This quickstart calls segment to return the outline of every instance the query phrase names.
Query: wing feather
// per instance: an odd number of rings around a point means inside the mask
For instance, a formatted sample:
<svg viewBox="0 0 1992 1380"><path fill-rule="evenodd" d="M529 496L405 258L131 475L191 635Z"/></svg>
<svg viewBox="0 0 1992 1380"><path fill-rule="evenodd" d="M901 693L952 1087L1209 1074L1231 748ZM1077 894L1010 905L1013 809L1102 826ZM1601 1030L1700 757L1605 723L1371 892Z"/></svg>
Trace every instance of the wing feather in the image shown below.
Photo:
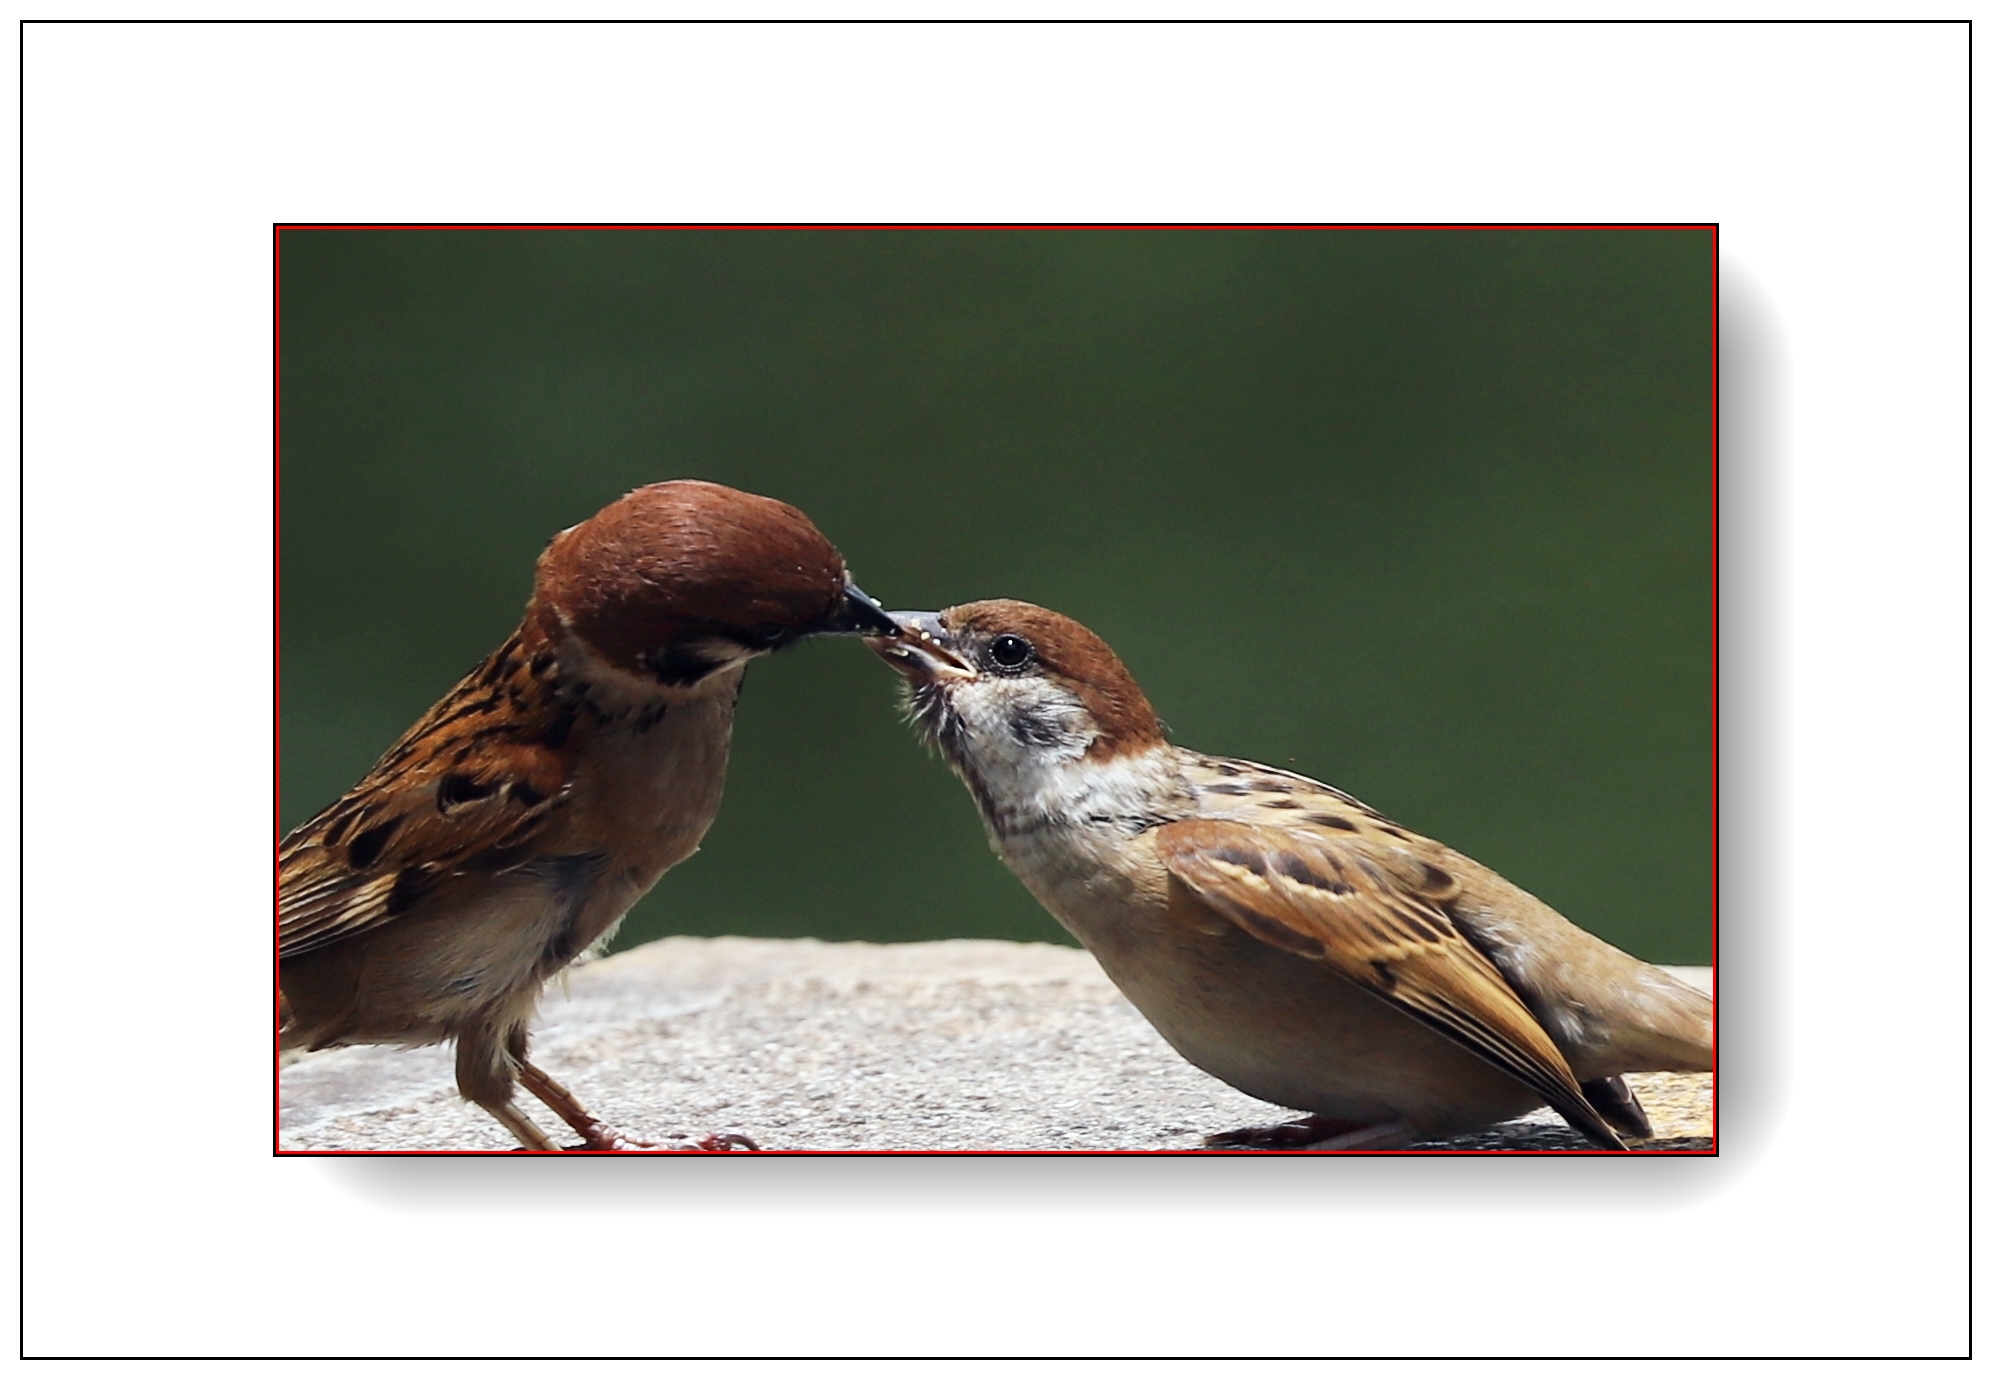
<svg viewBox="0 0 1992 1380"><path fill-rule="evenodd" d="M563 709L533 676L515 635L410 729L350 792L285 838L279 849L279 950L282 957L306 953L371 929L401 914L428 887L450 874L501 871L520 862L526 848L560 813L568 797L574 753L565 746L573 712Z"/></svg>
<svg viewBox="0 0 1992 1380"><path fill-rule="evenodd" d="M1261 941L1312 958L1455 1041L1532 1089L1592 1142L1618 1150L1624 1145L1584 1096L1564 1057L1494 965L1456 926L1444 907L1459 885L1436 869L1426 891L1406 879L1403 861L1375 858L1355 842L1224 819L1193 818L1158 828L1156 841L1170 872L1215 911Z"/></svg>

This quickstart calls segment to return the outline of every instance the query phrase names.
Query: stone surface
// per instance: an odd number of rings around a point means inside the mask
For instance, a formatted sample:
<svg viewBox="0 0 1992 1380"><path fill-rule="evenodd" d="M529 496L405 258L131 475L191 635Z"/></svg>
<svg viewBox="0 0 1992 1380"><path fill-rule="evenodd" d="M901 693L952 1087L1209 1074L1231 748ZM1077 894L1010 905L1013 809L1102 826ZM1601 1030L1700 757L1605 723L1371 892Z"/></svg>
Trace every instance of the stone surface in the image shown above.
<svg viewBox="0 0 1992 1380"><path fill-rule="evenodd" d="M738 1131L770 1150L1196 1150L1206 1134L1291 1119L1292 1112L1247 1097L1186 1063L1161 1040L1082 949L972 939L895 945L677 936L575 968L548 989L535 1035L534 1061L570 1088L595 1115L644 1140ZM282 1070L279 1150L510 1150L509 1133L455 1095L449 1051L362 1047L311 1053ZM1646 1149L1710 1149L1713 1088L1707 1075L1635 1075L1630 1079L1655 1125ZM1435 1148L1577 1150L1586 1144L1547 1110ZM527 1112L565 1143L565 1127L527 1097ZM1707 989L1708 969L1675 970Z"/></svg>

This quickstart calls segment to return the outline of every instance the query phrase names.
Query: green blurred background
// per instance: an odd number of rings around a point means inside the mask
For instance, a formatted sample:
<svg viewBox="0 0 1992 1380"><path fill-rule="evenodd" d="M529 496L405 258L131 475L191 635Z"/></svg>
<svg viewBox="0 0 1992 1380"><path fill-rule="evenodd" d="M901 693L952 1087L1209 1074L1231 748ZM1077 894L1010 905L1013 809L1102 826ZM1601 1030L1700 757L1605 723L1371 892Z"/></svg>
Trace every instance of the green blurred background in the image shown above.
<svg viewBox="0 0 1992 1380"><path fill-rule="evenodd" d="M1652 961L1708 962L1711 930L1711 234L1699 231L613 231L288 231L281 233L281 825L291 828L350 786L393 739L516 624L544 541L636 485L676 476L712 479L796 503L841 547L860 583L890 607L928 608L1000 594L1073 614L1116 646L1182 744L1308 772L1493 866L1594 931ZM618 948L673 932L890 940L983 936L1070 942L989 852L969 796L899 721L895 677L852 639L785 651L748 673L725 807L699 855L669 874L624 925Z"/></svg>

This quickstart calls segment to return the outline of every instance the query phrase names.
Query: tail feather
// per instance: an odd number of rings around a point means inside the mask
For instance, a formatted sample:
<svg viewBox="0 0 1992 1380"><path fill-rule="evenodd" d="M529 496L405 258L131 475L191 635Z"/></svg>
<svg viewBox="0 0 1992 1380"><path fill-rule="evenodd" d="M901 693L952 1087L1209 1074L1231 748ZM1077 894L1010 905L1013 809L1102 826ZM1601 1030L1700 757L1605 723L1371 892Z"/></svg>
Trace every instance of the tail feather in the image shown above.
<svg viewBox="0 0 1992 1380"><path fill-rule="evenodd" d="M1626 998L1620 1022L1614 1030L1615 1053L1628 1057L1615 1060L1626 1071L1681 1072L1712 1072L1714 1047L1714 1006L1709 996L1663 969L1646 964Z"/></svg>

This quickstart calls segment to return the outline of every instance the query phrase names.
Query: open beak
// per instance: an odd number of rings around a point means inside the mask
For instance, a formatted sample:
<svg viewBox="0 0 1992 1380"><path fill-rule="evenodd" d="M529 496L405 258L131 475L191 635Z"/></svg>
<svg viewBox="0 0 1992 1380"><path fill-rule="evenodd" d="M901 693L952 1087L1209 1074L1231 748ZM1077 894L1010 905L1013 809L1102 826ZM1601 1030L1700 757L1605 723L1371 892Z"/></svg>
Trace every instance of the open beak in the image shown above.
<svg viewBox="0 0 1992 1380"><path fill-rule="evenodd" d="M954 638L944 626L937 612L895 612L885 616L895 625L895 634L886 636L866 636L866 643L877 654L910 680L974 679L976 675L974 667L957 652Z"/></svg>
<svg viewBox="0 0 1992 1380"><path fill-rule="evenodd" d="M847 580L842 604L820 631L833 634L859 634L871 638L886 638L899 636L901 629L879 604L853 583Z"/></svg>

